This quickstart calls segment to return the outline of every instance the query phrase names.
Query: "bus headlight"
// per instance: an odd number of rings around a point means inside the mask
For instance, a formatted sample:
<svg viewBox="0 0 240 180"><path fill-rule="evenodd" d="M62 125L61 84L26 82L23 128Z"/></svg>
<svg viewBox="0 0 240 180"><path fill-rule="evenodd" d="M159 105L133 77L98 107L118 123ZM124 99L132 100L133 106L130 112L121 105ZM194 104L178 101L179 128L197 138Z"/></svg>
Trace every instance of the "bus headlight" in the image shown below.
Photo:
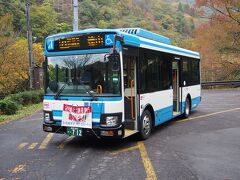
<svg viewBox="0 0 240 180"><path fill-rule="evenodd" d="M50 114L49 113L45 113L44 116L45 121L50 121Z"/></svg>
<svg viewBox="0 0 240 180"><path fill-rule="evenodd" d="M51 112L44 112L44 122L47 123L53 123L51 116Z"/></svg>
<svg viewBox="0 0 240 180"><path fill-rule="evenodd" d="M108 127L112 127L117 125L118 123L118 116L107 116L106 119L106 126Z"/></svg>

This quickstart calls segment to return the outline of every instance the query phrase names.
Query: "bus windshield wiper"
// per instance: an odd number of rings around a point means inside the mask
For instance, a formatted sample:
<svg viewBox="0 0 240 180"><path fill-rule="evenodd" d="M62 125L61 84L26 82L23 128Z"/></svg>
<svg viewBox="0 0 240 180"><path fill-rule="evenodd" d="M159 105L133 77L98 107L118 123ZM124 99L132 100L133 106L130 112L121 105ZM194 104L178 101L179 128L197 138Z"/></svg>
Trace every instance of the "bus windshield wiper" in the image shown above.
<svg viewBox="0 0 240 180"><path fill-rule="evenodd" d="M88 91L87 89L86 93L90 95L92 97L92 101L96 101L97 99L96 95L95 97L92 90L90 90Z"/></svg>
<svg viewBox="0 0 240 180"><path fill-rule="evenodd" d="M64 84L57 92L54 97L56 101L59 97L59 96L65 88L68 84L69 85L70 82L68 82Z"/></svg>
<svg viewBox="0 0 240 180"><path fill-rule="evenodd" d="M96 99L98 98L94 95L92 90L88 90L85 86L83 82L80 82L80 86L81 84L86 93L90 95L92 97L92 101L98 100Z"/></svg>

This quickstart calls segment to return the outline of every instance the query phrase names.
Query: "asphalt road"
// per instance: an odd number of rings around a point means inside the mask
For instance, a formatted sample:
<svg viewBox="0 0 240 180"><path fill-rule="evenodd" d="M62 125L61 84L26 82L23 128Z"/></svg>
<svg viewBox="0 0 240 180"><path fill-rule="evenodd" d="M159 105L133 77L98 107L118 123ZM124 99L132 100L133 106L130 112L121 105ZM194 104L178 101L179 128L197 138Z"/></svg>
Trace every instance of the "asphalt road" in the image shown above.
<svg viewBox="0 0 240 180"><path fill-rule="evenodd" d="M72 138L65 135L53 134L49 134L42 131L42 112L37 113L30 117L0 126L0 180L7 179L80 179L85 180L100 179L104 180L113 179L133 180L150 179L194 179L225 180L240 179L240 90L213 90L203 91L202 96L203 99L201 105L193 112L188 120L176 119L157 127L150 138L143 142L139 142L135 136L119 141L101 141L94 139Z"/></svg>

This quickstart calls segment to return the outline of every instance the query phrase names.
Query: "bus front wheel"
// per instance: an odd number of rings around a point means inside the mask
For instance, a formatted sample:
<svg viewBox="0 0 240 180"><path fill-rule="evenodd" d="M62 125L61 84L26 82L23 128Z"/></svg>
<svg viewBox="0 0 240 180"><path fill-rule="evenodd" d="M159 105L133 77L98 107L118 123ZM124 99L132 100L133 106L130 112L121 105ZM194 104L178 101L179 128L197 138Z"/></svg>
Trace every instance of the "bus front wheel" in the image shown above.
<svg viewBox="0 0 240 180"><path fill-rule="evenodd" d="M140 138L144 140L148 138L150 136L152 129L152 122L151 113L147 110L145 110L142 115L141 118L141 128L139 134L140 132Z"/></svg>

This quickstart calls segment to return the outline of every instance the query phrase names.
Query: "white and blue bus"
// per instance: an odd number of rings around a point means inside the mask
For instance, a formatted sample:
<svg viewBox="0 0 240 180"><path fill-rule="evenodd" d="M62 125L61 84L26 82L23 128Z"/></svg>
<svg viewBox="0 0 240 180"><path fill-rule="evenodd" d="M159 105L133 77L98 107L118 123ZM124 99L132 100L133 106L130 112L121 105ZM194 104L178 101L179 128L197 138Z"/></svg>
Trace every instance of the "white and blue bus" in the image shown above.
<svg viewBox="0 0 240 180"><path fill-rule="evenodd" d="M122 29L89 29L73 32L59 34L47 37L45 43L45 92L43 104L44 117L43 130L47 132L60 133L67 134L71 136L85 136L92 135L98 138L110 137L113 138L123 138L133 134L138 133L142 139L148 138L153 128L180 115L187 118L191 110L197 107L201 100L200 69L200 53L173 46L169 38L156 34L140 28L124 28Z"/></svg>

